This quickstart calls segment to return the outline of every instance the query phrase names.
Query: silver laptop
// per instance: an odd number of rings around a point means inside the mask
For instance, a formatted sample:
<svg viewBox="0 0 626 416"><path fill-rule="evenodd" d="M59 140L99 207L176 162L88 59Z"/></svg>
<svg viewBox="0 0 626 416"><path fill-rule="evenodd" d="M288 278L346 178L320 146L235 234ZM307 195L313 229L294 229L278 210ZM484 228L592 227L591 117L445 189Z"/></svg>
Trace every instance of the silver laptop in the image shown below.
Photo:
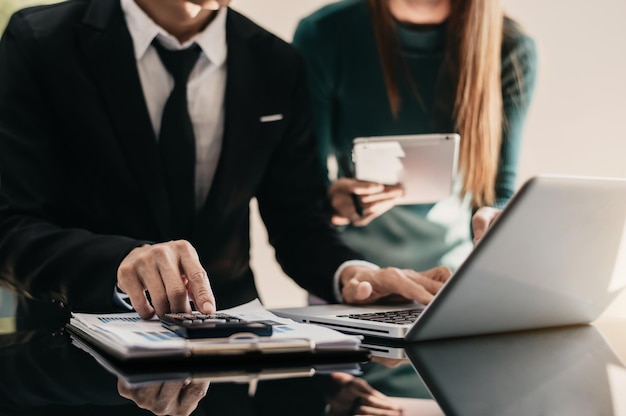
<svg viewBox="0 0 626 416"><path fill-rule="evenodd" d="M542 175L530 179L520 189L464 262L426 307L419 304L384 306L318 305L301 308L287 308L272 310L278 315L302 322L323 325L345 332L380 337L416 341L587 323L596 319L626 286L626 245L624 241L626 214L626 179Z"/></svg>

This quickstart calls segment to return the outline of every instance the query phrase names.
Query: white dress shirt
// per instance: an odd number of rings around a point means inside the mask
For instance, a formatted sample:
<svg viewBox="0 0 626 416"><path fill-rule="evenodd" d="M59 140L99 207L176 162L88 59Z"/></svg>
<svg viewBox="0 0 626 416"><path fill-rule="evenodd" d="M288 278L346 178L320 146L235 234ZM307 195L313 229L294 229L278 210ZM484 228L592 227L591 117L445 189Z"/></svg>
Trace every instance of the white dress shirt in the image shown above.
<svg viewBox="0 0 626 416"><path fill-rule="evenodd" d="M200 209L208 193L216 170L221 149L224 124L224 100L226 81L226 57L227 53L225 28L227 9L223 8L219 10L213 20L205 29L183 44L156 24L133 0L121 0L121 4L133 43L138 71L149 113L156 136L159 134L162 114L166 102L174 86L174 80L162 63L155 49L151 44L156 37L166 49L184 49L195 43L203 50L189 77L187 94L190 118L193 126L196 143L195 193L196 199L196 210Z"/></svg>

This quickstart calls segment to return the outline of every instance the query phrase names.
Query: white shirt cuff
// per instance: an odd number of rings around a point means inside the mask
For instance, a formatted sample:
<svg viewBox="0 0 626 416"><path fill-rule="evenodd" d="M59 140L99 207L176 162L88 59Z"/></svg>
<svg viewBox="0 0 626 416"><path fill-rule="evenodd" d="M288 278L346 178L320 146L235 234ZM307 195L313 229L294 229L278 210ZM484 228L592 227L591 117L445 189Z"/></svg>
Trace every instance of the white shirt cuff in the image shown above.
<svg viewBox="0 0 626 416"><path fill-rule="evenodd" d="M341 264L337 270L334 275L333 289L335 298L338 302L343 303L343 298L341 292L340 285L340 281L339 277L345 268L351 266L359 266L366 267L370 268L374 270L379 270L380 267L370 262L362 260L350 260Z"/></svg>

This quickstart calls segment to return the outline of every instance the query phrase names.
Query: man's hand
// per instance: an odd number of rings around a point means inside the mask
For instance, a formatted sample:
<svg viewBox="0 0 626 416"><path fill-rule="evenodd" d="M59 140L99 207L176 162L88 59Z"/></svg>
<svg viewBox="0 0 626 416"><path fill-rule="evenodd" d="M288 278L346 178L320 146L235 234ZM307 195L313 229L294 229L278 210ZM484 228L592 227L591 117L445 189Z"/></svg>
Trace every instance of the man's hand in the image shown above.
<svg viewBox="0 0 626 416"><path fill-rule="evenodd" d="M428 304L450 276L451 272L448 268L440 266L421 272L417 272L409 269L387 268L376 270L361 266L348 266L342 272L339 278L342 288L342 296L345 303L358 304L371 303L383 298L391 298L398 301L417 301L423 304Z"/></svg>
<svg viewBox="0 0 626 416"><path fill-rule="evenodd" d="M351 224L355 226L364 226L370 223L374 219L393 207L398 199L405 193L401 186L392 186L346 178L341 178L332 183L327 193L334 211L332 218L333 225L344 225ZM358 214L352 198L353 194L359 199L363 209L363 216Z"/></svg>
<svg viewBox="0 0 626 416"><path fill-rule="evenodd" d="M337 372L331 374L331 378L338 384L338 390L336 394L330 398L327 414L332 416L371 415L399 416L403 414L402 408L398 405L394 403L392 399L375 389L365 380L346 373L341 373Z"/></svg>
<svg viewBox="0 0 626 416"><path fill-rule="evenodd" d="M142 318L147 319L153 316L155 312L159 317L169 312L190 312L189 299L193 300L196 307L203 313L215 313L215 299L206 272L200 263L197 252L190 243L184 240L179 240L151 245L143 245L132 250L123 260L118 268L117 277L117 286L129 296L133 307ZM149 291L151 306L146 296L145 291Z"/></svg>
<svg viewBox="0 0 626 416"><path fill-rule="evenodd" d="M500 214L502 210L491 207L480 207L472 217L472 227L474 235L474 243L476 243L480 240L487 230L495 221Z"/></svg>
<svg viewBox="0 0 626 416"><path fill-rule="evenodd" d="M138 407L148 410L157 415L165 415L186 416L191 414L196 408L199 402L206 394L209 387L209 382L205 381L184 381L158 382L134 386L128 384L121 379L118 379L118 391L121 396L135 402Z"/></svg>

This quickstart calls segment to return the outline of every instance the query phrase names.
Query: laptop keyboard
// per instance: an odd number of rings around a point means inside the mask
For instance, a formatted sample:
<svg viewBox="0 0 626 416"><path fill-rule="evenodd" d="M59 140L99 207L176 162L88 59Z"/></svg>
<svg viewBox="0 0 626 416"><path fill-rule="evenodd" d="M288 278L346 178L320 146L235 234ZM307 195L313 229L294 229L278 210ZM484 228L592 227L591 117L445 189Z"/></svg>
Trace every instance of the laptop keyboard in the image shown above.
<svg viewBox="0 0 626 416"><path fill-rule="evenodd" d="M338 316L362 320L378 322L382 322L401 325L413 323L424 309L412 309L410 310L402 310L382 312L363 313L357 314L340 315Z"/></svg>

